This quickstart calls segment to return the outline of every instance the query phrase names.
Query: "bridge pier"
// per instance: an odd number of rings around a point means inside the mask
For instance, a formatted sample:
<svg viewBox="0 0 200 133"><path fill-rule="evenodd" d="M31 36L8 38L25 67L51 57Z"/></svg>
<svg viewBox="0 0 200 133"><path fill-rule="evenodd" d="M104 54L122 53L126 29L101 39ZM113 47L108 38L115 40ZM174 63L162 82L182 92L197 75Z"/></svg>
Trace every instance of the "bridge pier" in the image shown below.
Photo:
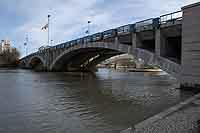
<svg viewBox="0 0 200 133"><path fill-rule="evenodd" d="M166 45L165 40L165 38L163 34L162 33L161 29L160 28L156 28L158 29L155 29L155 53L157 56L161 56L164 55L165 45Z"/></svg>
<svg viewBox="0 0 200 133"><path fill-rule="evenodd" d="M200 90L200 2L199 2L182 8L183 12L182 32L182 61L181 68L182 66L181 75L181 87L188 88L199 88Z"/></svg>
<svg viewBox="0 0 200 133"><path fill-rule="evenodd" d="M137 37L136 33L132 33L131 37L132 35L132 47L134 50L137 46Z"/></svg>

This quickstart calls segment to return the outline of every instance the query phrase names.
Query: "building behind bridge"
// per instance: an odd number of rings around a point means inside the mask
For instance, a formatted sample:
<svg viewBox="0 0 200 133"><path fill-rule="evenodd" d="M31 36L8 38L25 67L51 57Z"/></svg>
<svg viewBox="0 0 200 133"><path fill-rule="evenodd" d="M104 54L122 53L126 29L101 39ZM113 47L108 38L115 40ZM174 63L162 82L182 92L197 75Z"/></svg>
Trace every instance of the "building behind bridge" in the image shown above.
<svg viewBox="0 0 200 133"><path fill-rule="evenodd" d="M0 45L0 54L1 54L5 51L7 51L12 52L11 41L9 40L1 40Z"/></svg>

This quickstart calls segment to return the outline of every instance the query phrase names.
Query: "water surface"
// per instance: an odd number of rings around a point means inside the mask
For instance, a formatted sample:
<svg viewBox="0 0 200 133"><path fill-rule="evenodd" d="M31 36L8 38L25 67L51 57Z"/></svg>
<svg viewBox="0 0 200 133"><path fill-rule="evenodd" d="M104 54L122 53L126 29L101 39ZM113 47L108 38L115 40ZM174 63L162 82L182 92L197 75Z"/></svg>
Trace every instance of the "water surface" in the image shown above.
<svg viewBox="0 0 200 133"><path fill-rule="evenodd" d="M154 73L134 73L122 72L105 69L101 69L96 73L38 73L27 70L12 70L0 69L0 132L3 133L116 133L133 125L149 117L166 109L191 96L192 94L175 89L178 85L175 79L163 72Z"/></svg>

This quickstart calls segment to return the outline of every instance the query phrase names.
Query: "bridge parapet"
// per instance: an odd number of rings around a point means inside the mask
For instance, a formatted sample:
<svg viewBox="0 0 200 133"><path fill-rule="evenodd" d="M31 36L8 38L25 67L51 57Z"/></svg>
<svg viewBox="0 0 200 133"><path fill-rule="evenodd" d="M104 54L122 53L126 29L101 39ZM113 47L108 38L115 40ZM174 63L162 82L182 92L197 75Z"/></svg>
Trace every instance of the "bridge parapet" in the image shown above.
<svg viewBox="0 0 200 133"><path fill-rule="evenodd" d="M160 16L160 26L161 28L177 25L181 25L182 24L182 20L183 12L182 11L179 11L175 12L167 14Z"/></svg>
<svg viewBox="0 0 200 133"><path fill-rule="evenodd" d="M182 11L178 11L176 12L175 12L167 14L160 16L160 24L164 24L169 22L174 21L182 20L183 12Z"/></svg>
<svg viewBox="0 0 200 133"><path fill-rule="evenodd" d="M153 30L154 26L155 26L154 23L155 19L153 18L145 20L138 22L136 22L135 27L135 32L139 32L147 30ZM160 21L158 20L157 20L158 22Z"/></svg>

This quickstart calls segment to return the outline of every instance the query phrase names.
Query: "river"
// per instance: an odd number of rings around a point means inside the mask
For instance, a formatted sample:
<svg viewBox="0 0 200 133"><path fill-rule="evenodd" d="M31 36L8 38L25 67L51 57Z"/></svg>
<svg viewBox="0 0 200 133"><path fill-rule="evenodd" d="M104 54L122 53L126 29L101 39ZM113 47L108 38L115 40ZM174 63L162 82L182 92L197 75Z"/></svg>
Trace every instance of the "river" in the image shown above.
<svg viewBox="0 0 200 133"><path fill-rule="evenodd" d="M105 69L101 69L95 73L41 73L25 70L0 69L0 133L117 133L151 116L164 110L193 95L192 93L179 91L181 90L176 89L178 85L176 79L163 72L135 73Z"/></svg>

